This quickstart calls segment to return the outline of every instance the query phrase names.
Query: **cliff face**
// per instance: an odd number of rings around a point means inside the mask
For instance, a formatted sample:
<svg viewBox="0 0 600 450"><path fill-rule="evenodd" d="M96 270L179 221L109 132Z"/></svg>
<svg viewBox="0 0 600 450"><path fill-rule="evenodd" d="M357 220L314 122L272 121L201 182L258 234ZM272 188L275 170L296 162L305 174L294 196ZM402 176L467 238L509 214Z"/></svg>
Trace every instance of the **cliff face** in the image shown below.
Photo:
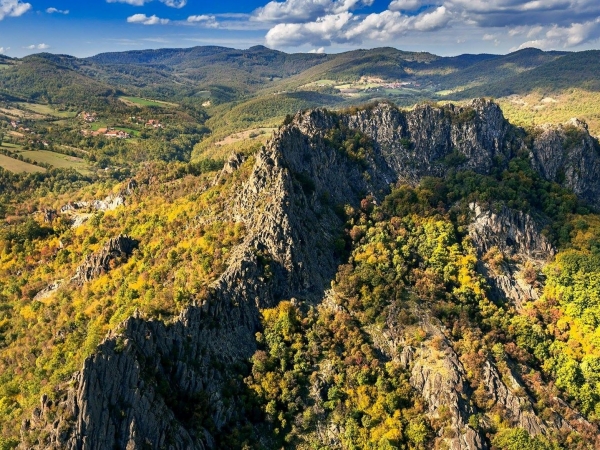
<svg viewBox="0 0 600 450"><path fill-rule="evenodd" d="M493 103L482 100L477 100L467 107L457 107L450 105L443 108L436 108L426 105L404 113L392 108L381 107L370 110L360 111L356 115L347 117L345 121L350 128L355 128L369 135L378 143L383 157L397 178L416 183L422 176L443 176L450 167L473 170L480 173L486 173L500 160L505 160L513 156L513 146L517 144L510 135L511 128L504 118L499 107Z"/></svg>
<svg viewBox="0 0 600 450"><path fill-rule="evenodd" d="M531 155L533 167L546 179L557 182L572 191L597 209L600 209L600 185L599 181L600 169L600 145L590 135L586 124L576 119L572 119L569 123L556 127L545 126L538 130L539 135L535 139Z"/></svg>
<svg viewBox="0 0 600 450"><path fill-rule="evenodd" d="M539 299L540 284L536 281L542 266L555 254L555 250L542 233L543 226L527 214L504 207L498 213L482 209L479 205L470 204L474 218L469 230L469 234L478 252L479 258L479 271L485 275L490 285L492 298L498 301L511 301L518 309L524 301Z"/></svg>
<svg viewBox="0 0 600 450"><path fill-rule="evenodd" d="M44 398L31 419L22 424L23 448L60 448L84 450L113 448L213 449L216 434L245 413L234 393L224 389L240 362L247 361L256 349L255 334L260 328L260 310L292 297L313 303L321 302L340 261L334 249L344 224L335 212L336 205L356 205L369 193L380 199L388 192L390 183L402 180L414 183L426 175L442 176L450 169L468 169L487 174L495 164L505 164L523 144L495 104L480 99L467 108L421 106L410 112L401 112L387 104L349 114L332 114L319 110L297 115L290 125L283 126L257 155L252 175L236 194L230 214L244 223L248 232L244 242L232 252L228 268L212 287L210 294L182 312L177 320L169 324L133 316L107 337L54 402ZM447 342L445 352L415 351L403 357L412 370L411 384L428 402L430 414L435 417L441 405L451 404L455 437L449 441L452 449L474 449L487 447L481 435L467 425L475 411L468 401L468 387L461 364ZM509 210L497 215L475 208L475 220L470 232L482 256L495 246L501 252L516 252L519 258L541 261L553 254L552 248L539 233L539 228L530 217ZM589 136L583 138L580 150L588 159L586 166L574 166L576 158L568 155L557 161L552 155L566 151L550 131L538 139L532 149L532 164L545 177L558 180L592 203L594 192L600 192L600 172L597 153ZM328 142L329 130L342 127L361 131L373 140L373 150L358 164ZM519 413L526 399L513 399L491 365L487 373L492 397L516 414L515 422L537 433L548 427L534 416ZM489 276L498 295L516 302L528 293L527 288L511 284L515 273ZM241 163L235 158L220 177L237 170ZM75 276L82 284L90 278L85 270ZM434 323L430 323L432 337L441 333Z"/></svg>

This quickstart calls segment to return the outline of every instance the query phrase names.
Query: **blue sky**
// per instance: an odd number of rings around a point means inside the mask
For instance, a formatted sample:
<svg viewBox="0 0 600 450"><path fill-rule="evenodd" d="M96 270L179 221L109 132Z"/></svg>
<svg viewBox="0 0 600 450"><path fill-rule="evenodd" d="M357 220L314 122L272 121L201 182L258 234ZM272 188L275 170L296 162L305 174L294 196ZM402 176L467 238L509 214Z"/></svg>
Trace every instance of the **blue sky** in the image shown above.
<svg viewBox="0 0 600 450"><path fill-rule="evenodd" d="M338 52L358 48L389 46L411 51L427 51L441 55L454 55L462 53L504 53L526 47L563 50L581 50L600 47L600 0L335 0L229 1L211 2L194 0L0 0L0 53L18 57L43 51L81 56L90 56L101 52L151 48L188 47L199 45L219 45L238 48L262 45L290 52Z"/></svg>

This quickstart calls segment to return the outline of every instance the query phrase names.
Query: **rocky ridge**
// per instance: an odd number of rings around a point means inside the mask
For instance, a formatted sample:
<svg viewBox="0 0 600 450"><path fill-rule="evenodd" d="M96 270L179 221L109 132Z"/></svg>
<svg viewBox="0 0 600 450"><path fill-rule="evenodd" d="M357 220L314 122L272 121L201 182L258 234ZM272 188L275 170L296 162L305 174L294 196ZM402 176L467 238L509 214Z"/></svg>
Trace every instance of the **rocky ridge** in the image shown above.
<svg viewBox="0 0 600 450"><path fill-rule="evenodd" d="M215 434L242 413L234 397L225 399L224 384L238 362L247 360L255 350L254 333L260 329L260 308L272 306L282 299L294 297L313 302L321 301L340 261L332 249L343 222L334 212L335 204L356 204L368 193L380 198L397 179L415 183L425 175L443 175L448 169L470 169L485 174L496 164L509 160L524 144L503 117L498 105L479 99L467 107L436 108L426 105L405 113L385 104L351 114L333 114L319 110L296 115L292 123L281 128L258 154L252 174L236 196L231 214L245 223L248 231L245 241L232 254L229 266L212 288L210 295L183 311L177 320L168 324L136 316L127 320L120 328L107 337L54 402L45 398L30 420L23 424L21 448L103 449L108 448L201 449L214 447ZM450 443L453 449L486 448L480 436L466 424L473 410L459 398L444 398L450 390L467 386L463 374L450 349L442 356L426 353L404 357L412 367L412 385L424 393L433 416L438 405L448 403L455 405L451 423L460 433ZM373 139L373 150L359 166L342 152L327 145L327 131L340 125L359 130ZM514 223L513 238L518 244L521 234L526 237L522 245L548 250L540 239L527 231L529 219L521 217ZM579 183L599 185L599 177L589 170L576 179L567 177L560 181L569 188ZM531 151L532 161L543 161L555 148L536 144ZM493 369L489 375L497 399L509 398L495 379ZM189 415L206 408L208 415L201 423L189 423ZM484 214L480 226L494 234L492 217ZM449 370L447 377L439 380L437 363ZM519 419L518 423L538 424L534 419ZM558 166L568 168L569 156ZM596 162L598 155L590 152L589 157ZM482 250L490 244L482 240Z"/></svg>

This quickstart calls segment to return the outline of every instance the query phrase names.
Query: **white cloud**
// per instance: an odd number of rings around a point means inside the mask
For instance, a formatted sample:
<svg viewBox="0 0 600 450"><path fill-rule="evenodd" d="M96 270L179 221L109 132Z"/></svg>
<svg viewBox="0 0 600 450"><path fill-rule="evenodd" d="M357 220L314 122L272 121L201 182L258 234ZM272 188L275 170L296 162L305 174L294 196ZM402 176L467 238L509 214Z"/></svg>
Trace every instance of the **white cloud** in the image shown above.
<svg viewBox="0 0 600 450"><path fill-rule="evenodd" d="M144 14L136 14L127 18L127 23L136 23L146 25L162 25L170 23L169 19L165 19L157 17L156 15L148 16Z"/></svg>
<svg viewBox="0 0 600 450"><path fill-rule="evenodd" d="M158 37L154 38L146 38L140 39L143 41L159 43L167 43L172 42L167 39Z"/></svg>
<svg viewBox="0 0 600 450"><path fill-rule="evenodd" d="M392 11L413 11L417 10L422 6L424 2L420 0L393 0L389 5L388 9Z"/></svg>
<svg viewBox="0 0 600 450"><path fill-rule="evenodd" d="M4 54L10 50L10 47L0 47L0 54Z"/></svg>
<svg viewBox="0 0 600 450"><path fill-rule="evenodd" d="M366 6L372 5L374 0L286 0L282 2L272 1L263 7L256 9L251 16L252 20L267 22L274 22L297 23L313 21L328 15L335 15L345 13Z"/></svg>
<svg viewBox="0 0 600 450"><path fill-rule="evenodd" d="M187 5L187 0L160 0L161 2L170 7L176 8L180 9Z"/></svg>
<svg viewBox="0 0 600 450"><path fill-rule="evenodd" d="M437 30L446 26L451 19L451 15L445 6L441 6L432 11L433 12L424 13L416 17L414 24L414 28L419 31L432 31Z"/></svg>
<svg viewBox="0 0 600 450"><path fill-rule="evenodd" d="M146 3L153 1L151 0L105 0L109 3L124 3L135 6L142 6ZM170 7L177 8L181 8L187 5L187 0L160 0L161 2Z"/></svg>
<svg viewBox="0 0 600 450"><path fill-rule="evenodd" d="M124 3L135 6L142 6L146 3L151 1L153 0L105 0L109 3Z"/></svg>
<svg viewBox="0 0 600 450"><path fill-rule="evenodd" d="M508 42L523 42L522 46L537 46L541 48L572 48L591 43L600 38L600 1L596 0L389 0L388 9L377 13L361 14L365 7L373 4L373 0L287 0L283 1L272 1L254 11L250 18L254 23L272 24L265 37L267 45L278 48L309 45L317 47L351 43L355 44L372 41L392 42L397 38L407 36L413 38L420 33L431 33L451 27L458 33L452 38L463 42L470 39L478 39L498 45Z"/></svg>
<svg viewBox="0 0 600 450"><path fill-rule="evenodd" d="M521 44L518 48L536 47L545 50L564 48L570 48L575 47L584 43L591 42L600 39L600 16L594 20L582 23L574 23L567 27L551 26L542 38L528 41Z"/></svg>
<svg viewBox="0 0 600 450"><path fill-rule="evenodd" d="M274 47L286 47L300 45L307 43L316 46L326 46L336 43L361 43L367 40L388 41L402 36L411 31L420 32L431 32L447 26L453 15L443 6L430 11L426 11L416 15L406 15L398 11L386 10L380 13L373 13L364 17L356 16L349 12L341 14L323 16L314 21L301 24L294 23L279 24L270 29L266 36L267 45Z"/></svg>
<svg viewBox="0 0 600 450"><path fill-rule="evenodd" d="M320 48L310 50L308 53L317 54L321 54L325 53L325 48L323 47L318 47Z"/></svg>
<svg viewBox="0 0 600 450"><path fill-rule="evenodd" d="M378 40L387 40L401 35L410 29L411 22L415 21L399 12L386 10L380 13L374 13L367 16L360 22L346 30L345 37L350 40L360 42L365 39Z"/></svg>
<svg viewBox="0 0 600 450"><path fill-rule="evenodd" d="M24 47L24 48L32 50L35 49L42 50L49 49L50 47L49 45L44 43L39 43L41 44L33 44L26 47Z"/></svg>
<svg viewBox="0 0 600 450"><path fill-rule="evenodd" d="M60 10L56 8L52 7L46 9L46 12L49 14L57 13L67 15L71 11L67 10Z"/></svg>
<svg viewBox="0 0 600 450"><path fill-rule="evenodd" d="M31 9L31 4L27 3L24 3L19 0L0 0L0 20L2 20L6 17L18 17L24 14Z"/></svg>
<svg viewBox="0 0 600 450"><path fill-rule="evenodd" d="M201 25L205 27L212 28L217 28L219 25L214 15L194 15L187 18L187 22L189 23Z"/></svg>
<svg viewBox="0 0 600 450"><path fill-rule="evenodd" d="M541 25L545 26L556 25L564 27L574 23L582 23L593 18L600 16L600 3L596 0L476 0L443 0L443 4L451 10L461 14L465 20L484 27L501 27L508 26L512 27Z"/></svg>
<svg viewBox="0 0 600 450"><path fill-rule="evenodd" d="M281 47L301 45L305 43L309 43L316 46L327 46L334 42L343 42L347 41L342 31L352 18L352 14L348 12L335 15L329 15L319 18L315 21L302 24L294 23L289 23L279 24L270 29L266 36L267 45L274 47Z"/></svg>

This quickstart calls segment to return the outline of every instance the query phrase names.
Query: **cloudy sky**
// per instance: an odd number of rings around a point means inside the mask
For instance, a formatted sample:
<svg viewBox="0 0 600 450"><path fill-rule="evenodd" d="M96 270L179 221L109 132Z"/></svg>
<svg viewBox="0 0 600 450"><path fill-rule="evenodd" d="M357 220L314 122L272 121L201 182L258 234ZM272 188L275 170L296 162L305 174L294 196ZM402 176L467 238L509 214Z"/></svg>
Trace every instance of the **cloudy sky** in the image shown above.
<svg viewBox="0 0 600 450"><path fill-rule="evenodd" d="M600 0L286 0L274 1L132 0L0 0L0 53L14 57L45 51L82 56L88 56L102 52L135 49L216 45L239 48L261 45L290 52L338 52L358 48L389 46L412 51L427 51L440 55L454 55L464 53L505 53L526 47L563 50L577 50L600 48Z"/></svg>

